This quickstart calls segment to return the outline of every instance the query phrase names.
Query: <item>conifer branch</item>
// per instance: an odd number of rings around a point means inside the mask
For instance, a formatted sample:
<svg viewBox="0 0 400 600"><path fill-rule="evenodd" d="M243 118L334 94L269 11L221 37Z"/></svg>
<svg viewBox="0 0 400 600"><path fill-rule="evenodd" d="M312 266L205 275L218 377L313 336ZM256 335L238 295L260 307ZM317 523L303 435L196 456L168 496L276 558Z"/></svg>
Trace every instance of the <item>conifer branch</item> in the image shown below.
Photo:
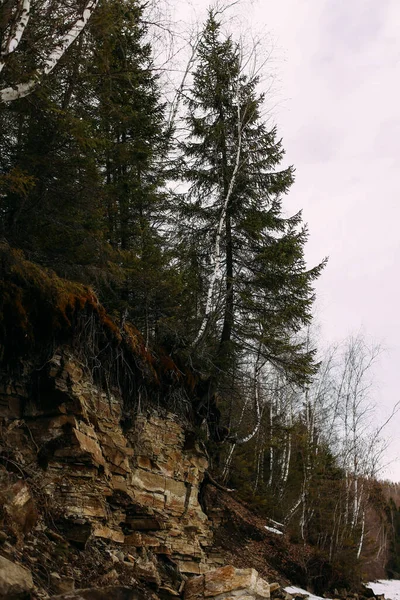
<svg viewBox="0 0 400 600"><path fill-rule="evenodd" d="M77 38L84 29L98 4L100 0L89 0L86 5L81 16L63 36L57 45L47 55L41 68L39 68L29 81L5 88L0 91L0 103L9 103L23 97L28 95L37 88L43 77L51 73L69 47ZM26 17L22 28L20 24L18 31L18 36L22 37L23 32L27 23ZM19 41L17 36L18 41L13 44L14 50L17 46Z"/></svg>

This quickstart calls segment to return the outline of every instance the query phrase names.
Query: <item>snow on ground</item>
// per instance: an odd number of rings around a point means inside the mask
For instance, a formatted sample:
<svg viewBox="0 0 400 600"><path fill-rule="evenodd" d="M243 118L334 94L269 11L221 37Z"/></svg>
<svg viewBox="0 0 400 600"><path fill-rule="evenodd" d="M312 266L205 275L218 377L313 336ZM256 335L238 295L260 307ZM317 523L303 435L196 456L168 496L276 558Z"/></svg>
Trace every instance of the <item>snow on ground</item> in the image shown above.
<svg viewBox="0 0 400 600"><path fill-rule="evenodd" d="M291 594L303 594L308 595L308 600L327 600L313 594L309 592L308 591L296 586L289 586L284 588L285 590Z"/></svg>
<svg viewBox="0 0 400 600"><path fill-rule="evenodd" d="M372 582L365 584L373 590L374 594L385 594L385 600L400 600L400 580L378 580L380 581ZM286 591L292 594L305 594L309 596L309 600L326 600L307 591L301 588L294 586L290 586L285 588L285 592Z"/></svg>
<svg viewBox="0 0 400 600"><path fill-rule="evenodd" d="M268 521L274 525L278 526L276 527L284 528L284 524L278 522L273 520L274 519L268 518Z"/></svg>
<svg viewBox="0 0 400 600"><path fill-rule="evenodd" d="M264 526L267 531L268 529L268 531L276 534L283 535L283 532L275 528L267 526Z"/></svg>
<svg viewBox="0 0 400 600"><path fill-rule="evenodd" d="M371 588L375 594L385 594L385 599L400 600L400 580L379 580L375 582L371 582L366 585Z"/></svg>

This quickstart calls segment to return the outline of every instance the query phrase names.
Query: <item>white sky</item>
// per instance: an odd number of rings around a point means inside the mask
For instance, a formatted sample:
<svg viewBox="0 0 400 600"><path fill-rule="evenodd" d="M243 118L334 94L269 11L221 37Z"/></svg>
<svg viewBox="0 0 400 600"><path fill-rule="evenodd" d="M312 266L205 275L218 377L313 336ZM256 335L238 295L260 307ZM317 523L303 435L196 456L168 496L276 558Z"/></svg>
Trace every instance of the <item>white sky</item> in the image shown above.
<svg viewBox="0 0 400 600"><path fill-rule="evenodd" d="M318 263L325 256L329 256L329 263L317 285L317 319L321 326L321 335L326 344L360 332L387 348L376 370L377 387L373 398L380 408L375 421L383 421L400 397L400 286L398 268L400 261L400 168L400 0L262 0L246 1L230 9L229 14L240 14L236 27L250 27L273 40L272 57L269 64L276 77L271 105L273 118L282 137L287 160L296 167L296 180L285 202L288 212L294 212L301 208L310 233L306 254L310 265ZM384 476L400 481L400 412L387 428L386 434L393 439L386 461L395 461L384 471ZM208 4L207 0L196 0L190 4L181 0L174 0L176 18L203 20Z"/></svg>

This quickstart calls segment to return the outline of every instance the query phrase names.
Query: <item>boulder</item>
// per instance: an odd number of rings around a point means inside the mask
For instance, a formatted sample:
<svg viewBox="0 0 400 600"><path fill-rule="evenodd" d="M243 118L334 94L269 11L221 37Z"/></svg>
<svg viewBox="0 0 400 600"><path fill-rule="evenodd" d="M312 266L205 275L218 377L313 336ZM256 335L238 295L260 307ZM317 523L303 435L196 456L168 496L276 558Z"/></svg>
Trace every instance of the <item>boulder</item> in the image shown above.
<svg viewBox="0 0 400 600"><path fill-rule="evenodd" d="M135 564L135 576L141 580L147 583L153 583L157 585L157 586L161 584L160 574L159 574L157 569L154 563L150 561L142 561L144 562L139 562Z"/></svg>
<svg viewBox="0 0 400 600"><path fill-rule="evenodd" d="M19 565L12 562L4 557L0 556L0 598L3 600L22 600L28 597L34 586L31 572L27 569Z"/></svg>
<svg viewBox="0 0 400 600"><path fill-rule="evenodd" d="M261 600L270 599L270 591L268 582L261 578L255 569L238 569L232 566L227 566L213 570L201 576L190 579L185 586L185 600L190 600L200 598L214 598L218 596L219 600L234 598Z"/></svg>

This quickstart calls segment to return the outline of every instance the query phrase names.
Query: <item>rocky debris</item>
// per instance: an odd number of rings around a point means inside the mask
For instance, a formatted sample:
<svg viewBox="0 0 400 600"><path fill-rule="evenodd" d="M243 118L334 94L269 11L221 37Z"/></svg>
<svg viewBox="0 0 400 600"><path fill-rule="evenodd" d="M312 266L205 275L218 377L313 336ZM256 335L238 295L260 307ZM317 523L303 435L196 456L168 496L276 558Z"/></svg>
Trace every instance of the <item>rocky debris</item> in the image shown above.
<svg viewBox="0 0 400 600"><path fill-rule="evenodd" d="M33 590L34 586L31 572L27 569L15 563L0 555L0 598L3 600L25 600Z"/></svg>
<svg viewBox="0 0 400 600"><path fill-rule="evenodd" d="M3 518L3 522L7 527L10 533L19 540L23 539L24 535L31 531L38 519L38 514L35 502L32 495L28 484L23 481L14 473L10 473L5 469L0 469L0 505ZM3 531L1 535L0 543L4 542L7 538L7 534Z"/></svg>
<svg viewBox="0 0 400 600"><path fill-rule="evenodd" d="M364 585L361 588L362 595L367 598L374 598L375 596L375 595L372 589Z"/></svg>
<svg viewBox="0 0 400 600"><path fill-rule="evenodd" d="M291 594L278 584L276 583L272 583L274 584L270 584L270 595L272 600L292 600L292 598Z"/></svg>
<svg viewBox="0 0 400 600"><path fill-rule="evenodd" d="M149 561L144 561L142 562L138 562L135 564L133 564L134 573L137 578L148 583L156 584L158 588L161 584L161 579L160 575L156 566L153 562Z"/></svg>
<svg viewBox="0 0 400 600"><path fill-rule="evenodd" d="M385 600L385 594L375 594L372 590L364 585L361 585L357 592L352 591L345 589L336 589L324 593L323 598L334 600L366 600L370 599L379 600ZM306 600L310 597L311 593L289 585L286 589L279 586L273 589L273 584L270 585L272 599L287 600Z"/></svg>
<svg viewBox="0 0 400 600"><path fill-rule="evenodd" d="M51 588L57 593L60 594L67 593L73 591L75 586L75 582L74 578L70 577L61 577L57 572L51 572L50 575Z"/></svg>
<svg viewBox="0 0 400 600"><path fill-rule="evenodd" d="M191 600L218 597L218 600L226 600L236 598L242 598L248 600L261 600L270 598L270 590L268 582L261 578L255 569L238 569L232 566L227 566L211 571L201 576L193 578L186 583L184 596L186 600Z"/></svg>
<svg viewBox="0 0 400 600"><path fill-rule="evenodd" d="M307 570L313 558L308 547L295 548L285 533L278 537L265 529L265 519L258 517L230 495L212 486L203 486L201 506L199 496L207 466L207 459L202 448L174 415L165 413L127 414L119 396L104 392L94 385L85 368L74 359L69 350L62 349L38 372L28 364L22 364L20 380L14 381L6 373L0 381L0 599L15 600L29 596L31 600L47 600L51 597L61 600L174 600L184 592L187 600L214 598L221 600L303 600L307 594L291 594L282 588L292 579L304 587L310 574ZM334 597L343 600L383 599L365 591L356 596L344 592Z"/></svg>
<svg viewBox="0 0 400 600"><path fill-rule="evenodd" d="M141 600L144 598L143 593L131 587L116 586L112 586L101 589L94 588L78 590L57 596L52 596L50 600Z"/></svg>
<svg viewBox="0 0 400 600"><path fill-rule="evenodd" d="M310 548L304 545L299 546L291 543L286 534L279 536L265 530L265 518L258 515L251 511L245 503L239 501L235 495L217 489L213 486L207 486L203 495L203 503L208 516L217 513L219 525L214 527L214 539L212 554L218 556L226 564L231 564L238 568L255 568L265 580L279 583L283 587L287 586L292 581L303 587L307 585L307 575L303 565L307 565L310 554Z"/></svg>

